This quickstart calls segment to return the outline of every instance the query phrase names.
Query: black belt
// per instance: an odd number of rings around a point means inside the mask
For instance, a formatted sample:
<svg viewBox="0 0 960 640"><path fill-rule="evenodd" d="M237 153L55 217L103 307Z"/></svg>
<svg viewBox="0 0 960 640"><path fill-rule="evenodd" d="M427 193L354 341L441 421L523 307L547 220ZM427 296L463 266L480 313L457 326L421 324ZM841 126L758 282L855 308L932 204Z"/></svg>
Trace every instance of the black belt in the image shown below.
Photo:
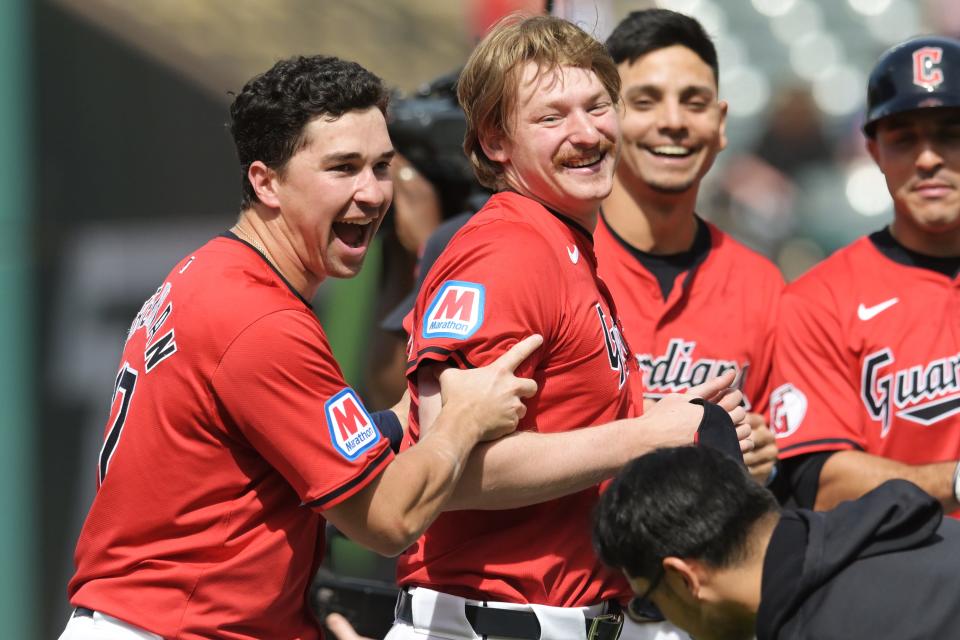
<svg viewBox="0 0 960 640"><path fill-rule="evenodd" d="M478 635L487 636L517 638L523 640L539 640L541 631L539 622L534 611L515 610L464 604L466 618ZM612 601L608 603L611 612L585 619L586 640L618 640L623 622L623 616L618 605ZM413 625L412 596L403 589L399 594L396 610L396 616L399 621Z"/></svg>
<svg viewBox="0 0 960 640"><path fill-rule="evenodd" d="M88 608L82 607L76 607L71 617L88 617L92 618L94 614L94 611Z"/></svg>

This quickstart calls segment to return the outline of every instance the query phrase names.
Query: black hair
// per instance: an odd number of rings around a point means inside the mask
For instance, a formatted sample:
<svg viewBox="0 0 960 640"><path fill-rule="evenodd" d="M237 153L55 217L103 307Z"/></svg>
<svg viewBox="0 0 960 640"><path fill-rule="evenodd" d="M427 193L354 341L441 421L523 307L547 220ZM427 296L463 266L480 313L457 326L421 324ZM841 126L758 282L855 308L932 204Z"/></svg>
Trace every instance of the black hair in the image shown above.
<svg viewBox="0 0 960 640"><path fill-rule="evenodd" d="M243 194L242 209L248 207L258 199L247 177L249 166L257 160L280 172L291 157L307 142L304 133L306 125L319 115L335 119L347 112L375 107L385 114L389 97L381 79L358 64L328 56L293 57L279 61L270 69L247 82L230 107L230 130L236 146L241 169Z"/></svg>
<svg viewBox="0 0 960 640"><path fill-rule="evenodd" d="M687 15L665 9L648 9L632 12L618 24L605 43L606 48L616 64L626 61L632 64L637 59L653 51L676 45L684 46L698 55L713 71L716 82L719 86L719 70L717 53L711 38L697 20Z"/></svg>
<svg viewBox="0 0 960 640"><path fill-rule="evenodd" d="M629 576L653 580L659 573L665 557L697 558L716 568L727 567L747 557L746 543L753 526L766 515L778 511L779 507L772 494L755 482L740 463L712 448L699 446L660 449L633 460L621 471L601 497L594 514L593 542L599 558L609 566L625 570Z"/></svg>

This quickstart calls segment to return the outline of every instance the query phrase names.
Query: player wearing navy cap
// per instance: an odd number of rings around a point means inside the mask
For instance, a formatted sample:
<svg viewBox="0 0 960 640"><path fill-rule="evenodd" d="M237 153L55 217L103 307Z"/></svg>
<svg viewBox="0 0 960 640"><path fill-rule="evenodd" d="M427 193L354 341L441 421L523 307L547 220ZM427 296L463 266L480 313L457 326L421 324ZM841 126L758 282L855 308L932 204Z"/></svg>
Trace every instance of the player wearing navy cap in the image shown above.
<svg viewBox="0 0 960 640"><path fill-rule="evenodd" d="M882 54L869 78L865 131L868 150L884 175L894 204L893 224L837 252L787 288L782 301L774 362L775 388L771 397L772 428L777 435L795 497L800 504L826 508L860 495L891 478L909 479L937 498L948 511L960 508L960 293L960 41L926 35L903 42Z"/></svg>

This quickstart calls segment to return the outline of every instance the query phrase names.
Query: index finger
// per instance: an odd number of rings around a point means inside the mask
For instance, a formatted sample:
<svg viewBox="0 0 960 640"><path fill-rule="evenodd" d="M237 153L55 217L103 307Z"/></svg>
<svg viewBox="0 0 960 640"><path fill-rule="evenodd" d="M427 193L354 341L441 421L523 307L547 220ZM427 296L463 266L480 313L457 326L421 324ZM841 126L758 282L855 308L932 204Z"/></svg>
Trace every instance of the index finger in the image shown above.
<svg viewBox="0 0 960 640"><path fill-rule="evenodd" d="M691 388L686 392L697 397L709 400L732 385L736 376L735 371L731 369L718 376Z"/></svg>
<svg viewBox="0 0 960 640"><path fill-rule="evenodd" d="M522 340L512 347L497 359L496 363L501 365L511 372L512 372L538 348L543 344L543 338L538 334L534 334Z"/></svg>
<svg viewBox="0 0 960 640"><path fill-rule="evenodd" d="M758 447L770 445L775 445L776 440L774 435L766 426L758 427L751 425L752 429L753 438Z"/></svg>
<svg viewBox="0 0 960 640"><path fill-rule="evenodd" d="M746 415L746 421L751 427L755 429L762 428L766 428L766 423L763 415L752 412L748 412Z"/></svg>

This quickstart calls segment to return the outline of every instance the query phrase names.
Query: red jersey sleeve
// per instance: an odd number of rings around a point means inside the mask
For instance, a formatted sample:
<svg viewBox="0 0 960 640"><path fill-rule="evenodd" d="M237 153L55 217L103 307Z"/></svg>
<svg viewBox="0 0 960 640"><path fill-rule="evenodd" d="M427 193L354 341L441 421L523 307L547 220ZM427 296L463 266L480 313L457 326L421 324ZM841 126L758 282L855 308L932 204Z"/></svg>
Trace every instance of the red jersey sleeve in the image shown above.
<svg viewBox="0 0 960 640"><path fill-rule="evenodd" d="M386 438L382 437L356 393L344 381L320 326L308 311L277 311L253 323L239 335L226 351L213 378L216 395L223 408L249 443L283 475L306 505L322 510L335 505L354 494L376 477L393 456Z"/></svg>
<svg viewBox="0 0 960 640"><path fill-rule="evenodd" d="M836 312L835 293L820 282L811 279L801 283L804 287L789 286L782 296L775 342L770 402L770 427L777 438L781 457L786 458L818 451L866 448L866 440L859 423L860 403L856 386L858 381L856 367L846 355L850 351L844 344L844 331Z"/></svg>
<svg viewBox="0 0 960 640"><path fill-rule="evenodd" d="M542 235L521 222L494 221L466 229L457 235L431 270L420 291L414 313L407 376L411 377L424 361L447 362L461 368L482 366L490 363L518 341L534 333L542 334L547 345L555 338L564 292L563 279L556 278L557 266L555 254L547 245ZM517 369L517 376L530 377L543 355L543 348L538 350ZM555 282L557 287L545 291L544 282Z"/></svg>

